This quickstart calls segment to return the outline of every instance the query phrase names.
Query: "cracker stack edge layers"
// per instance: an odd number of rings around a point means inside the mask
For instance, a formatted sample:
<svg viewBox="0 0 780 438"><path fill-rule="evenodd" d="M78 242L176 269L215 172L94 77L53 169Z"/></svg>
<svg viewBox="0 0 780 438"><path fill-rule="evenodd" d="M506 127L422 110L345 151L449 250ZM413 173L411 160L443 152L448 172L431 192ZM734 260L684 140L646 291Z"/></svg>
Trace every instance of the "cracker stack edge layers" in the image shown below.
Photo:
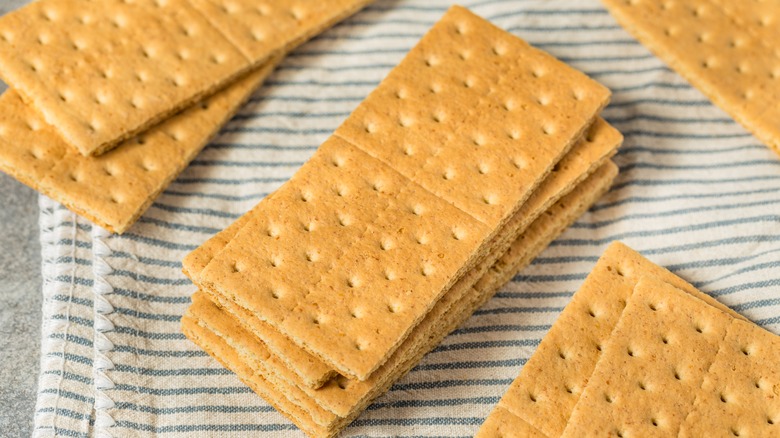
<svg viewBox="0 0 780 438"><path fill-rule="evenodd" d="M369 400L362 406L353 410L345 417L324 414L316 409L306 408L306 401L297 400L290 393L295 387L273 385L274 376L263 370L263 364L269 361L241 354L241 345L252 347L254 339L250 333L242 329L234 319L227 315L218 315L224 311L207 302L202 294L196 294L196 302L182 320L183 331L192 340L225 366L233 371L249 386L310 436L323 437L335 436L365 409L369 401L382 394L395 382L402 377L429 351L436 347L446 335L459 326L479 307L492 297L496 290L526 265L608 189L617 172L617 167L608 161L590 177L538 218L512 245L512 249L503 256L478 282L470 294L453 306L439 331L419 333L427 339L417 352L404 361L389 378L379 384ZM323 416L326 420L325 424L321 422ZM297 397L307 398L299 393Z"/></svg>
<svg viewBox="0 0 780 438"><path fill-rule="evenodd" d="M515 272L608 188L618 169L608 160L623 138L598 116L610 93L598 83L458 6L452 8L287 183L184 260L183 270L200 289L183 321L183 332L243 378L255 390L311 436L330 436L342 429L466 318Z"/></svg>
<svg viewBox="0 0 780 438"><path fill-rule="evenodd" d="M592 123L610 95L607 89L560 62L459 7L453 7L336 131L290 181L259 204L252 217L200 274L197 285L205 291L236 303L343 375L363 381L381 366L447 289L489 252L493 238L521 207L556 164ZM383 303L361 291L382 291Z"/></svg>

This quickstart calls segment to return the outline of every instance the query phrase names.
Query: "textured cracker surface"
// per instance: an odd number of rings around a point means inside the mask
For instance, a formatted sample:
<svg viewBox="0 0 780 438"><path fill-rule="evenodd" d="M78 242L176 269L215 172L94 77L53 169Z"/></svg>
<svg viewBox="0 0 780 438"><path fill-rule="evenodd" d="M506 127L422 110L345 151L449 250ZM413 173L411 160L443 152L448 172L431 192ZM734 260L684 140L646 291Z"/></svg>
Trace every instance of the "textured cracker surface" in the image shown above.
<svg viewBox="0 0 780 438"><path fill-rule="evenodd" d="M137 137L125 142L118 148L98 157L85 157L74 151L12 90L6 91L0 99L0 169L97 224L113 232L121 233L127 230L174 178L178 175L271 72L275 65L274 61L243 78L221 92L208 98Z"/></svg>
<svg viewBox="0 0 780 438"><path fill-rule="evenodd" d="M191 0L191 4L197 8L236 47L250 60L257 62L280 50L285 51L302 43L328 27L352 14L370 2L370 0L267 0L260 2L253 0L233 0L229 1L209 0Z"/></svg>
<svg viewBox="0 0 780 438"><path fill-rule="evenodd" d="M605 436L676 436L709 367L714 359L733 317L656 278L644 276L637 284L575 408L562 437Z"/></svg>
<svg viewBox="0 0 780 438"><path fill-rule="evenodd" d="M366 4L365 0L343 1L298 1L293 4L281 0L266 2L267 14L263 19L277 24L270 28L255 22L248 23L245 32L272 32L267 41L255 41L250 52L225 36L242 29L236 25L242 21L233 16L221 21L209 21L210 14L188 0L41 0L0 18L0 75L55 128L65 141L84 155L98 155L203 97L218 90L254 66L258 66L283 53Z"/></svg>
<svg viewBox="0 0 780 438"><path fill-rule="evenodd" d="M392 353L446 289L483 255L490 238L517 210L565 152L569 150L608 99L608 91L590 79L462 9L454 7L320 149L315 158L337 147L341 149L318 168L310 162L279 191L265 199L256 211L257 217L247 224L201 274L202 288L233 299L344 375L366 380ZM473 50L476 61L489 50L494 59L478 67L435 68L436 60L427 75L448 83L460 76L458 91L440 93L447 105L435 98L403 97L404 92L396 89L396 82L427 66L420 53L433 49L438 57L451 57L465 49ZM482 147L472 134L449 139L440 151L419 150L419 154L439 163L431 167L404 161L409 155L405 148L393 147L393 141L419 145L423 124L443 124L437 129L423 129L435 138L448 125L451 132L480 128L502 133ZM388 112L411 104L419 113L409 114L413 129L407 129L405 117L374 127L370 110L386 100ZM436 169L445 161L460 169L469 168L486 179L467 185L448 180L446 169ZM518 79L512 66L527 58L539 69L524 73L542 78L538 83ZM354 169L349 158L362 150L371 155L382 149L391 154L374 159L361 158L361 169ZM511 91L515 97L534 92L534 100L498 103L494 96ZM469 35L501 36L492 48L470 39ZM515 137L518 120L535 121L534 129ZM544 111L569 111L565 120L547 120ZM481 83L495 80L497 88L463 86L473 78ZM335 271L323 273L322 265L307 259L334 261ZM460 25L463 41L450 38ZM378 242L355 238L363 235L379 236ZM348 205L360 198L360 208L345 210ZM348 225L330 223L343 214ZM459 112L469 105L479 108L480 112ZM402 183L408 194L393 189ZM479 187L496 189L488 194ZM319 223L311 218L316 211Z"/></svg>
<svg viewBox="0 0 780 438"><path fill-rule="evenodd" d="M624 28L690 82L770 148L780 153L780 109L776 103L780 97L780 53L777 48L779 3L771 1L749 1L749 7L742 7L742 3L728 0L690 0L686 1L648 0L601 0Z"/></svg>
<svg viewBox="0 0 780 438"><path fill-rule="evenodd" d="M605 251L583 284L563 311L498 404L505 409L522 418L548 436L559 436L563 431L572 412L594 369L603 349L620 317L626 302L640 278L645 275L652 275L678 287L716 307L733 315L738 315L706 294L702 293L669 271L654 264L620 242L614 242Z"/></svg>
<svg viewBox="0 0 780 438"><path fill-rule="evenodd" d="M532 260L534 256L543 250L563 229L580 215L608 189L617 172L617 167L609 161L552 208L553 214L543 215L530 226L526 232L515 242L526 251L515 251L509 259L504 260L506 266L511 265L518 269ZM453 330L469 317L473 311L487 300L502 283L487 281L482 284L492 284L494 288L480 291L473 289L471 294L458 301L447 315L438 332L432 333L421 330L422 324L414 330L427 339L427 343L421 345L416 354L412 355L383 381L377 381L374 388L369 392L372 399L385 391L391 384L402 376L418 362L425 353L435 347L447 333ZM289 389L280 392L259 375L250 386L305 431L311 430L316 424L311 414L301 408L300 404L293 403L293 410L274 401L281 399L288 400ZM334 382L336 386L326 386L325 390L338 393L337 387L343 392L351 391L354 386L367 384L342 378ZM354 407L342 417L350 421L364 409L365 403L358 407ZM223 364L241 375L241 370L244 366L238 358L235 364L226 363L221 357ZM190 335L187 325L193 325L183 320L184 332L195 342L203 346L203 342ZM326 391L320 390L312 393L312 398L319 403L319 397ZM337 430L344 426L347 422L334 422L331 430ZM223 345L229 342L221 338L213 339L209 342L218 342ZM207 344L204 349L210 352L213 348ZM492 272L485 275L491 276Z"/></svg>

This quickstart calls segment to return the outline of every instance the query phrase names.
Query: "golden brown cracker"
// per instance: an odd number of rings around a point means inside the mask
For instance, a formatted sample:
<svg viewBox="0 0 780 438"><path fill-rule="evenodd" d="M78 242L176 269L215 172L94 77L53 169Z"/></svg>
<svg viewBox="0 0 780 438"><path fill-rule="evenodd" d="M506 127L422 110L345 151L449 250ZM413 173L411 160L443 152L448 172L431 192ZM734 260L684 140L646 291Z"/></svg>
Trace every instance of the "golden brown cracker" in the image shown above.
<svg viewBox="0 0 780 438"><path fill-rule="evenodd" d="M99 155L138 133L142 132L178 111L223 88L249 70L261 66L365 5L369 0L341 0L333 2L289 2L282 0L270 0L261 5L253 5L251 13L222 16L203 9L204 2L185 0L42 0L23 7L0 18L0 73L7 84L17 91L67 143L84 155ZM268 32L263 41L254 41L250 52L234 39L237 31L251 37ZM218 3L228 12L237 2ZM270 28L262 23L274 23Z"/></svg>
<svg viewBox="0 0 780 438"><path fill-rule="evenodd" d="M775 24L780 13L780 4L772 1L754 2L744 8L741 2L726 0L690 0L685 2L661 0L602 0L615 18L625 29L703 93L716 105L725 111L770 148L780 154L780 110L776 103L780 96L780 52L774 42L779 34Z"/></svg>
<svg viewBox="0 0 780 438"><path fill-rule="evenodd" d="M528 263L552 241L558 233L571 223L608 189L617 172L617 167L610 162L604 165L589 178L553 207L553 215L543 215L531 225L516 246L524 248L526 252L516 251L504 263L519 269L523 265ZM335 420L330 430L339 430L343 427L363 410L370 400L387 390L392 383L405 374L420 360L423 355L438 345L446 334L455 329L467 319L475 309L488 300L501 284L494 281L487 280L481 284L491 284L495 289L483 290L472 289L472 293L462 296L445 316L427 327L422 324L416 328L414 335L422 338L415 351L393 368L392 372L373 382L374 386L367 391L368 398L345 413L344 421ZM292 408L286 406L284 413L305 430L310 429L313 419L298 405L294 405L298 413L291 416ZM366 382L352 381L338 377L330 388L335 397L338 392L334 386L340 386L341 397L350 398L347 394ZM284 391L280 394L279 388L262 381L256 392L270 400L287 399ZM312 392L312 399L318 402L323 390ZM226 344L226 339L217 338L211 341ZM237 365L226 364L230 368L236 372ZM203 342L193 338L199 345ZM272 403L279 409L279 403ZM487 276L494 275L492 270ZM236 332L241 329L236 325ZM206 346L207 352L212 349Z"/></svg>
<svg viewBox="0 0 780 438"><path fill-rule="evenodd" d="M462 9L455 6L314 156L332 160L324 165L307 163L297 176L259 206L255 216L201 273L201 288L234 300L343 375L364 380L386 360L447 289L488 251L491 239L514 214L589 125L608 98L608 91L588 78ZM443 88L440 99L414 100L414 111L428 111L430 120L418 126L393 117L374 127L366 112L387 100L388 111L399 106L394 80L415 73L425 58L441 58L466 49L473 50L475 63L482 56L493 56L491 64L466 64L457 70L433 68L431 74L445 81L454 75L468 82L468 76L495 82L495 87L476 88L454 102ZM413 146L420 145L421 128L430 123L441 124L438 133L467 129L490 129L495 135L483 146L472 134L452 138L440 151L419 150L419 155L434 166L413 164L407 149L392 146L399 139ZM465 166L478 175L471 185L449 179L440 159L458 168ZM312 222L320 231L305 231L314 213L323 222L347 214L341 229ZM330 260L332 267L307 262L308 254L291 254L305 246L316 258ZM339 196L340 184L347 188L367 185L370 192ZM361 158L360 171L353 168L349 157L360 155L363 150L375 159ZM535 128L521 130L524 141L513 134L521 121ZM284 240L274 237L273 227L285 232ZM520 80L522 74L539 77L537 82ZM517 72L520 58L531 71ZM360 208L342 209L354 202L361 196ZM380 149L392 155L375 158ZM450 38L460 30L463 40ZM457 117L438 113L453 110ZM376 236L370 241L354 236ZM471 103L469 111L459 107ZM485 37L494 43L488 48Z"/></svg>
<svg viewBox="0 0 780 438"><path fill-rule="evenodd" d="M733 317L695 297L656 278L644 276L636 285L609 340L604 346L598 362L572 413L562 437L603 436L676 436L678 431L715 356Z"/></svg>
<svg viewBox="0 0 780 438"><path fill-rule="evenodd" d="M501 400L499 405L525 420L548 436L559 436L563 431L574 407L586 385L606 343L619 319L624 307L636 284L642 276L651 275L682 289L722 311L726 311L733 315L737 314L668 271L654 264L620 242L613 242L605 251L583 284L565 308Z"/></svg>
<svg viewBox="0 0 780 438"><path fill-rule="evenodd" d="M12 90L6 91L0 98L0 169L111 232L122 233L128 229L167 186L187 165L273 70L278 58L248 75L221 92L208 98L137 137L124 142L121 147L99 157L85 157L74 151Z"/></svg>

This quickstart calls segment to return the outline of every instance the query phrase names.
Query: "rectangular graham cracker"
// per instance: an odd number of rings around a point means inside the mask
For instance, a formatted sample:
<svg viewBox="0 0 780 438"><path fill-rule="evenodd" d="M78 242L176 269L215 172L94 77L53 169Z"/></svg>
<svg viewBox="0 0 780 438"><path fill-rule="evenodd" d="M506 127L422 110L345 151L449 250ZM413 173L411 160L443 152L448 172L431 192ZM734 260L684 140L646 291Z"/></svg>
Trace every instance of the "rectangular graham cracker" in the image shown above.
<svg viewBox="0 0 780 438"><path fill-rule="evenodd" d="M364 380L386 360L444 292L486 252L491 239L513 215L587 128L608 99L609 91L578 72L464 10L454 6L320 149L311 163L307 163L293 179L259 205L255 215L201 273L199 287L235 301L343 375ZM412 92L423 77L435 96L424 99ZM423 138L422 132L448 134L452 137L441 144ZM376 108L382 102L400 117L391 123ZM468 53L457 70L450 62L451 53ZM310 262L305 251L317 252L312 256L327 263ZM425 144L440 144L439 150L423 148ZM417 72L421 64L430 70L424 75ZM469 185L454 175L469 176ZM408 88L399 87L405 77Z"/></svg>
<svg viewBox="0 0 780 438"><path fill-rule="evenodd" d="M0 98L0 170L64 205L69 209L112 232L123 233L138 219L154 200L200 151L274 69L277 58L223 90L149 130L139 137L125 141L120 147L98 157L85 157L74 151L12 90L6 91Z"/></svg>
<svg viewBox="0 0 780 438"><path fill-rule="evenodd" d="M780 35L777 25L780 14L780 4L772 1L751 3L750 7L743 7L742 3L729 0L690 0L685 2L661 0L601 0L615 18L625 29L703 93L715 104L725 111L774 151L780 154L780 109L777 104L780 97L780 54L775 43Z"/></svg>
<svg viewBox="0 0 780 438"><path fill-rule="evenodd" d="M510 387L500 401L498 405L529 423L547 436L560 436L566 426L568 420L599 359L603 347L609 338L636 284L642 276L652 275L685 291L718 309L739 318L738 314L665 269L654 264L620 242L613 242L605 251L581 287L574 295Z"/></svg>
<svg viewBox="0 0 780 438"><path fill-rule="evenodd" d="M476 268L463 277L451 290L446 293L388 361L365 381L350 379L340 376L331 380L322 387L316 390L307 387L298 380L290 379L288 373L282 372L284 378L293 385L301 388L321 406L341 417L348 417L351 413L361 410L373 398L377 391L387 379L419 352L420 347L427 342L426 334L442 332L449 320L462 313L455 308L467 306L482 295L474 291L474 285L481 277L487 274L490 266L512 245L523 245L522 251L515 251L524 254L531 253L534 245L521 238L512 237L517 240L514 244L510 241L500 246ZM617 169L609 162L601 166L596 172L577 187L566 197L573 205L567 205L564 200L549 209L557 213L555 217L568 218L571 211L579 211L591 204L586 202L601 195L603 187L608 187L607 183L613 179ZM539 235L557 235L561 230L537 229L530 234L535 238ZM482 287L500 287L502 283L489 285L483 284ZM550 221L555 224L568 224L568 221ZM511 231L508 235L517 236L517 232ZM521 230L526 230L524 225Z"/></svg>
<svg viewBox="0 0 780 438"><path fill-rule="evenodd" d="M377 388L402 364L419 349L420 344L426 342L426 333L438 333L448 314L452 313L452 307L457 303L479 295L473 292L472 287L480 277L486 274L488 270L512 243L511 240L496 246L495 253L490 255L452 287L438 302L389 360L365 381L344 378L340 376L327 382L323 387L315 390L286 369L280 369L273 364L268 367L293 386L300 388L314 399L324 408L342 417L348 417L350 413L358 410L372 399ZM608 163L603 166L588 180L576 189L578 194L573 198L589 200L588 194L599 193L596 189L603 181L611 181L615 174L614 166ZM513 239L527 227L526 217L536 218L542 213L543 209L531 215L519 216L508 227L506 234ZM256 327L248 327L241 318L245 316L242 312L234 313L230 312L231 308L218 298L216 302L226 308L229 319L238 319L240 325L257 335ZM275 356L280 357L289 356L289 352L270 351ZM554 234L557 230L544 230L548 234ZM289 357L282 362L291 362ZM490 286L499 287L503 283ZM268 347L273 343L263 343ZM525 247L524 253L530 251ZM560 199L560 194L555 199Z"/></svg>
<svg viewBox="0 0 780 438"><path fill-rule="evenodd" d="M537 216L583 180L615 152L622 140L621 134L602 119L598 119L589 129L586 135L554 168L552 172L534 193L530 199L516 215L524 221L519 227L523 228ZM215 295L214 299L242 322L244 328L256 334L276 356L280 358L310 387L317 388L334 375L335 371L310 354L297 347L286 337L262 321L247 314L247 310ZM199 274L214 255L227 244L255 211L250 211L221 232L214 236L186 257L183 262L183 268L186 274L197 283Z"/></svg>
<svg viewBox="0 0 780 438"><path fill-rule="evenodd" d="M310 413L289 399L289 394L295 390L293 384L280 388L270 384L259 374L252 374L238 354L226 355L215 350L229 346L229 338L246 336L240 334L241 329L236 322L228 337L213 337L204 341L203 337L193 336L192 331L202 331L206 328L199 324L191 309L182 321L183 332L212 355L219 354L218 359L227 367L235 372L257 392L311 436L333 436L355 418L367 405L369 401L383 393L396 381L405 374L429 351L441 342L444 336L456 328L490 297L500 285L493 281L486 281L481 284L495 284L495 290L473 290L455 304L443 318L438 330L424 330L423 325L416 327L414 336L419 336L426 340L419 344L416 352L410 355L384 378L376 380L370 398L341 417L337 418L329 425L318 424ZM608 189L617 172L616 166L609 161L552 208L553 214L543 215L532 224L515 244L517 250L502 259L505 266L513 266L518 269L528 263L554 239L558 233L570 224ZM325 390L345 397L357 387L368 383L339 378L333 384L313 393L312 399L316 400ZM492 276L494 271L489 271L485 276ZM220 321L232 321L227 316Z"/></svg>
<svg viewBox="0 0 780 438"><path fill-rule="evenodd" d="M213 11L204 9L207 2L183 0L42 0L30 4L0 18L0 77L28 103L32 105L66 142L84 155L98 155L204 97L217 91L252 68L261 66L365 5L369 0L308 1L291 4L283 0L270 0L250 8L251 1L219 3L224 11L217 17ZM237 44L237 31L249 39Z"/></svg>
<svg viewBox="0 0 780 438"><path fill-rule="evenodd" d="M654 277L643 277L637 284L615 329L572 415L562 437L604 436L772 436L780 432L780 426L771 424L778 413L777 389L779 384L780 338L751 323L736 318Z"/></svg>

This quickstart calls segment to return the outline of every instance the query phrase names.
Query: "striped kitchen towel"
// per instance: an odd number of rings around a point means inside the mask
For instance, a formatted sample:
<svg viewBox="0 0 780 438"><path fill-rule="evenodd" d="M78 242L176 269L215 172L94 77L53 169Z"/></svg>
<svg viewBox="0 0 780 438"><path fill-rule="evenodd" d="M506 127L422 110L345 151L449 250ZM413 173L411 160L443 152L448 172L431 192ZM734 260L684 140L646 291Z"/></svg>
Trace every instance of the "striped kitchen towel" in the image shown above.
<svg viewBox="0 0 780 438"><path fill-rule="evenodd" d="M41 231L45 304L41 372L34 431L39 436L143 436L157 434L188 436L237 435L266 431L271 436L301 436L291 424L179 333L179 321L194 288L180 271L183 256L228 224L285 181L449 7L450 0L381 0L292 53L267 83L125 236L111 236L46 199L41 198ZM627 136L616 160L622 171L610 193L483 308L348 428L346 436L471 436L533 351L609 242L618 238L774 333L780 332L780 159L629 36L615 22L596 0L463 0L464 6L593 76L614 91L613 101L603 115Z"/></svg>

